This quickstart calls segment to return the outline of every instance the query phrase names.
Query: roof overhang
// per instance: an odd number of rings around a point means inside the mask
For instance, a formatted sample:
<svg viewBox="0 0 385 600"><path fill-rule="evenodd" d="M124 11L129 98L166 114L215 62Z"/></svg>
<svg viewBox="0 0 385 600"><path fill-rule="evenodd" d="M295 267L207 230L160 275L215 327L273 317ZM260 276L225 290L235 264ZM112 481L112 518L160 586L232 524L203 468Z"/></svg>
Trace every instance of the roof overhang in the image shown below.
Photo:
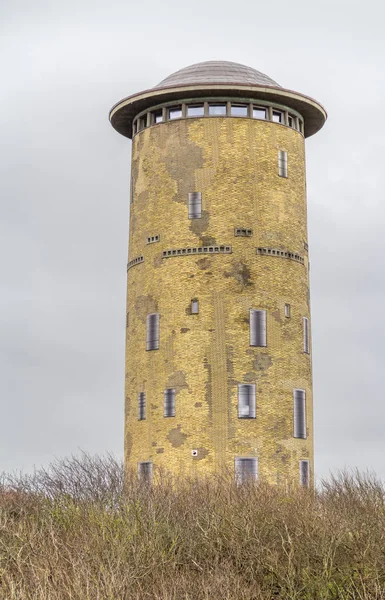
<svg viewBox="0 0 385 600"><path fill-rule="evenodd" d="M265 101L280 104L293 109L300 113L304 119L304 136L309 137L318 132L324 124L327 118L327 113L321 104L311 98L293 91L277 87L248 85L235 83L231 84L208 83L203 85L181 85L170 87L153 88L128 97L117 103L110 111L109 118L112 125L119 133L131 139L132 135L132 126L133 120L137 114L154 106L168 102L177 101L188 98L221 97L226 96L242 98L246 97L259 102Z"/></svg>

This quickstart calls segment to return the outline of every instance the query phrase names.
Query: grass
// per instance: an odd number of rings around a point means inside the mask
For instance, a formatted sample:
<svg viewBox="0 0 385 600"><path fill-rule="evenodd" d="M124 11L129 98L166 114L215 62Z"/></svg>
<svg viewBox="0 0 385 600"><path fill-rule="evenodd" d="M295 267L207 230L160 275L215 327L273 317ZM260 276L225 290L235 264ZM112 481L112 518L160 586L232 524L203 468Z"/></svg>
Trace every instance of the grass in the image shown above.
<svg viewBox="0 0 385 600"><path fill-rule="evenodd" d="M84 454L79 457L57 461L46 470L42 469L29 476L2 475L0 487L0 599L5 600L269 600L385 599L385 493L383 485L372 476L355 473L342 473L324 482L316 492L300 490L289 493L262 484L237 486L225 478L173 481L162 475L152 487L140 483L133 475L123 487L123 467L112 457L94 457Z"/></svg>

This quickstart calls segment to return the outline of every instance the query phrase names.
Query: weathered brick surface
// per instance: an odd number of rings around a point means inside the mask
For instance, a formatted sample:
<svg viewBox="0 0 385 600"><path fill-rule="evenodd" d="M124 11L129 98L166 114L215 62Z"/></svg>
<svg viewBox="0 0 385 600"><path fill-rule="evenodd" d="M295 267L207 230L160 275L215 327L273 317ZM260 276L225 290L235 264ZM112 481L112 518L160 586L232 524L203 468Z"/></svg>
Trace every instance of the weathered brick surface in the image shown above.
<svg viewBox="0 0 385 600"><path fill-rule="evenodd" d="M136 468L137 462L147 460L178 473L205 473L227 468L233 471L235 456L257 456L259 461L259 479L285 484L299 481L299 459L309 458L313 476L313 433L311 357L303 352L303 316L309 317L308 259L304 246L307 238L304 139L297 131L274 123L240 118L207 118L161 123L137 134L133 142L133 201L131 205L129 261L142 254L144 262L133 266L128 273L127 309L128 313L126 372L126 465ZM308 438L304 440L293 438L293 387L306 389ZM257 419L237 418L237 383L256 383L257 397ZM267 348L249 347L249 308L267 309ZM232 253L207 256L180 256L162 259L162 250L207 245L232 245ZM150 312L160 312L160 350L146 352L146 315ZM256 255L256 248L261 246L293 251L305 256L305 265L284 258ZM187 209L188 192L202 191L202 219L189 220ZM176 417L163 417L163 392L166 387L176 388ZM278 177L278 149L288 151L288 179ZM140 391L146 391L147 419L137 420L137 396ZM252 237L234 237L235 226L253 229ZM199 299L199 315L191 315L189 309L192 297ZM146 245L147 237L158 234L161 242ZM285 318L284 303L291 304L291 319ZM198 457L191 456L192 449L198 449Z"/></svg>

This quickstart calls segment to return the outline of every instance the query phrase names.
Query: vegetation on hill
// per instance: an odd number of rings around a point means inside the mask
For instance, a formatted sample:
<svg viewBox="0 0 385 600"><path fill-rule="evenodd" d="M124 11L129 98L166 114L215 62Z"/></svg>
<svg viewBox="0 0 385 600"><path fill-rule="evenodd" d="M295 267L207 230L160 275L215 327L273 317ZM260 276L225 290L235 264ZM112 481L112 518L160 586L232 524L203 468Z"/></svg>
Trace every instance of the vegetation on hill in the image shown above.
<svg viewBox="0 0 385 600"><path fill-rule="evenodd" d="M341 599L373 600L385 598L385 489L373 476L343 473L324 482L316 492L297 490L290 492L260 484L236 486L230 479L216 477L202 480L171 480L162 475L152 488L131 476L123 489L123 467L112 457L92 457L86 454L52 464L30 476L2 476L0 487L0 600L171 600L318 600Z"/></svg>

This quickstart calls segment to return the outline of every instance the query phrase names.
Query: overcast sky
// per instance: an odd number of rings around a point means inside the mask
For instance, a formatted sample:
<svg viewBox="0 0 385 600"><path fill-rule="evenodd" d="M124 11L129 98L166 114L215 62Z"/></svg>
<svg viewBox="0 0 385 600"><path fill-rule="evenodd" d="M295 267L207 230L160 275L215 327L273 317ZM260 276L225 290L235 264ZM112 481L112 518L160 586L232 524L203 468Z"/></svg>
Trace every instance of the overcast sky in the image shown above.
<svg viewBox="0 0 385 600"><path fill-rule="evenodd" d="M256 68L286 87L314 97L325 106L330 116L323 130L306 142L312 311L316 471L319 478L346 466L375 470L385 480L385 229L384 166L385 146L384 3L380 0L325 0L321 3L304 0L235 3L228 0L196 0L192 3L116 0L2 0L0 7L0 111L1 285L0 470L27 470L82 449L90 452L123 454L123 429L125 306L128 221L130 141L114 132L108 121L108 110L121 98L154 85L169 74L189 64L207 60L231 60Z"/></svg>

